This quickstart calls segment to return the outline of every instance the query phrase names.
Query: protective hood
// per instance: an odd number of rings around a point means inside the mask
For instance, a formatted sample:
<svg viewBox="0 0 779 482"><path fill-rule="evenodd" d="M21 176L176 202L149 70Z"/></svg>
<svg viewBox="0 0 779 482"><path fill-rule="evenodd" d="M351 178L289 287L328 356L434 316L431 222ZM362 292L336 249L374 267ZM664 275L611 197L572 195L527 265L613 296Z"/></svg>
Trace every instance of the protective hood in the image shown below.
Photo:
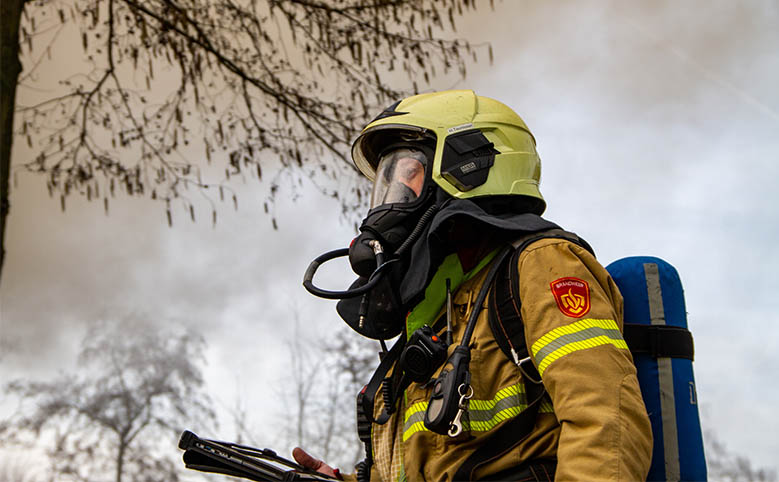
<svg viewBox="0 0 779 482"><path fill-rule="evenodd" d="M455 252L458 246L451 246L448 233L452 225L467 226L482 237L498 237L509 241L531 233L560 227L536 214L528 213L518 214L514 213L492 214L485 211L476 202L466 199L452 199L445 203L432 219L422 236L412 248L410 263L414 268L409 270L401 281L400 290L401 303L410 308L419 303L424 296L425 290L440 265L447 255Z"/></svg>

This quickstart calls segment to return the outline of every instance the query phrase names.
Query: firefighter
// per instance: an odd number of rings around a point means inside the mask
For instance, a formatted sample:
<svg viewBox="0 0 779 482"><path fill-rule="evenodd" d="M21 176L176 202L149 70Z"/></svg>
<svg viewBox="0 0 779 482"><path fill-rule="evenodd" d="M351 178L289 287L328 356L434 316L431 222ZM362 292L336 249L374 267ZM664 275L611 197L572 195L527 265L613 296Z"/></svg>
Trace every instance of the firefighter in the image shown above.
<svg viewBox="0 0 779 482"><path fill-rule="evenodd" d="M385 354L376 376L361 394L363 426L366 456L355 477L373 481L526 480L644 480L650 464L652 437L633 362L621 333L623 325L622 296L585 241L540 217L547 206L539 190L540 166L534 138L521 118L502 103L465 90L416 95L392 105L366 126L352 147L354 164L374 185L368 214L347 254L358 279L347 292L326 292L307 284L313 294L341 299L337 312L358 334L383 341L399 335L396 347ZM516 320L503 319L488 295L498 285L507 287L504 304L515 307ZM297 448L292 455L302 465L339 478L337 470ZM579 184L565 203L586 203L586 190ZM406 355L415 349L429 358Z"/></svg>

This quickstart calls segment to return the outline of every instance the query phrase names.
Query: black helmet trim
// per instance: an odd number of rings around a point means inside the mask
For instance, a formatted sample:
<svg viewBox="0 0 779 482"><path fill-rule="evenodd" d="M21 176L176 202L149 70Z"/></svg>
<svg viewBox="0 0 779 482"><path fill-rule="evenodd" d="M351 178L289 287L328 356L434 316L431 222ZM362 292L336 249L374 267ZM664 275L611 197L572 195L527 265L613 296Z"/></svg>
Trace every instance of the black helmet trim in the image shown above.
<svg viewBox="0 0 779 482"><path fill-rule="evenodd" d="M408 114L408 112L400 112L395 110L402 100L400 100L388 107L372 120L371 123L384 118L395 116Z"/></svg>

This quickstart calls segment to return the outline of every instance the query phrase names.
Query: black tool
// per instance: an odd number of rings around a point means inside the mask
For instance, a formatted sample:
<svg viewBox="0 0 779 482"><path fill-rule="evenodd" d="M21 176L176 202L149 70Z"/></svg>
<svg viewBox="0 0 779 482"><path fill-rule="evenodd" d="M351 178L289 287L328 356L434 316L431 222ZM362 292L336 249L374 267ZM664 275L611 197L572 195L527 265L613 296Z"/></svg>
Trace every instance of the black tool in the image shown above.
<svg viewBox="0 0 779 482"><path fill-rule="evenodd" d="M259 449L233 443L204 439L189 431L183 431L178 446L184 451L183 458L186 468L207 472L223 474L261 482L290 481L332 481L338 479L313 471L285 458L279 456L271 449Z"/></svg>

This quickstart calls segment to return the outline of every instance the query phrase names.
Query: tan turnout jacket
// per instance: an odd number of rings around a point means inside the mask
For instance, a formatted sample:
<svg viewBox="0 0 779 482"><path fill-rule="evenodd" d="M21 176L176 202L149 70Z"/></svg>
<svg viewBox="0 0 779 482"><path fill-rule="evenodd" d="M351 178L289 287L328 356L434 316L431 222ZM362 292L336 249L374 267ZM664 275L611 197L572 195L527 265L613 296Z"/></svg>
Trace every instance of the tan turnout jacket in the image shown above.
<svg viewBox="0 0 779 482"><path fill-rule="evenodd" d="M621 335L623 320L621 295L605 269L584 249L566 240L543 239L533 243L522 252L518 262L521 308L528 349L549 395L542 405L533 431L505 455L479 468L475 475L481 478L535 459L556 458L558 462L555 480L644 480L650 464L652 441L650 425L640 393L632 358ZM519 369L500 350L489 327L486 304L477 321L473 336L470 367L474 392L466 419L468 432L455 439L428 431L422 423L431 391L415 383L409 387L398 410L386 425L373 425L374 462L371 481L450 481L459 467L493 430L526 407L525 382ZM454 292L454 347L462 337L474 301L486 277L489 265ZM381 412L381 397L377 397L376 416Z"/></svg>

